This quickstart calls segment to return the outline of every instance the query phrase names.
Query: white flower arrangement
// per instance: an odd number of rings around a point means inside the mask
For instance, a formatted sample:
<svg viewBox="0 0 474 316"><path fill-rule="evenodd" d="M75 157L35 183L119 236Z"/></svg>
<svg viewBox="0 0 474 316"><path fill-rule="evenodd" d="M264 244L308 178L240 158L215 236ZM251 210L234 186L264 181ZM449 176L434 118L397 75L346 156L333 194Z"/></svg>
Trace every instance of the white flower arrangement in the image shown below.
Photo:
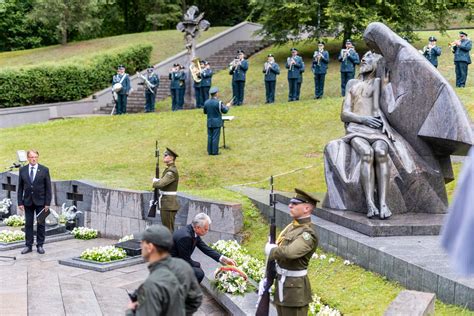
<svg viewBox="0 0 474 316"><path fill-rule="evenodd" d="M323 260L327 258L327 256L323 254L322 253L319 257L320 260Z"/></svg>
<svg viewBox="0 0 474 316"><path fill-rule="evenodd" d="M350 265L353 263L351 261L347 260L346 260L342 263L345 265Z"/></svg>
<svg viewBox="0 0 474 316"><path fill-rule="evenodd" d="M0 232L0 242L4 243L8 243L25 240L25 233L21 231L17 230L13 231L7 230L3 230L1 231Z"/></svg>
<svg viewBox="0 0 474 316"><path fill-rule="evenodd" d="M131 235L126 235L119 239L118 243L119 241L119 243L134 239L134 238L133 234L129 234Z"/></svg>
<svg viewBox="0 0 474 316"><path fill-rule="evenodd" d="M329 263L333 263L337 260L336 259L332 257L331 258L330 257L328 261Z"/></svg>
<svg viewBox="0 0 474 316"><path fill-rule="evenodd" d="M83 251L80 257L82 259L95 261L100 262L108 262L116 260L120 260L127 257L125 250L112 246L105 246L101 247L95 247L87 249Z"/></svg>
<svg viewBox="0 0 474 316"><path fill-rule="evenodd" d="M236 295L238 294L242 295L248 290L247 283L247 276L243 272L236 268L231 266L226 266L218 268L215 272L215 279L214 284L217 289L223 292L232 294Z"/></svg>
<svg viewBox="0 0 474 316"><path fill-rule="evenodd" d="M17 227L24 226L25 224L25 220L24 216L17 215L13 215L9 217L5 219L4 218L4 223L8 226Z"/></svg>
<svg viewBox="0 0 474 316"><path fill-rule="evenodd" d="M7 198L4 198L4 199L0 201L0 214L5 214L3 215L9 214L12 203L11 199Z"/></svg>
<svg viewBox="0 0 474 316"><path fill-rule="evenodd" d="M223 255L231 258L235 260L237 264L247 276L257 282L263 279L265 275L265 264L264 262L249 255L247 250L240 245L237 241L233 240L220 240L210 246Z"/></svg>
<svg viewBox="0 0 474 316"><path fill-rule="evenodd" d="M336 309L330 308L329 306L325 305L321 302L321 298L315 294L313 294L312 299L313 297L313 301L309 304L309 307L308 316L341 316L341 312Z"/></svg>
<svg viewBox="0 0 474 316"><path fill-rule="evenodd" d="M97 238L98 235L98 231L94 229L85 227L75 227L71 232L72 235L77 239L83 239L85 240Z"/></svg>

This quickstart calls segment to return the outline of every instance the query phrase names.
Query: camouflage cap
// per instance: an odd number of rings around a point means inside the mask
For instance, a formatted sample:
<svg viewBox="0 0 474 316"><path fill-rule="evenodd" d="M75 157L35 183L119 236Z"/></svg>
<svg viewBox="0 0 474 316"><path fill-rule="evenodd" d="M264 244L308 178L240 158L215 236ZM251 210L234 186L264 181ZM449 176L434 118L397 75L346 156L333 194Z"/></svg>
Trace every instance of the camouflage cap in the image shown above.
<svg viewBox="0 0 474 316"><path fill-rule="evenodd" d="M173 247L173 240L172 235L169 229L162 225L158 224L156 225L152 225L145 229L142 233L138 234L137 239L155 244L155 245L163 248L169 250Z"/></svg>
<svg viewBox="0 0 474 316"><path fill-rule="evenodd" d="M303 191L303 190L296 188L295 189L296 196L291 199L290 202L291 203L299 204L300 203L309 203L315 206L316 206L318 202L320 202L317 198L310 194Z"/></svg>

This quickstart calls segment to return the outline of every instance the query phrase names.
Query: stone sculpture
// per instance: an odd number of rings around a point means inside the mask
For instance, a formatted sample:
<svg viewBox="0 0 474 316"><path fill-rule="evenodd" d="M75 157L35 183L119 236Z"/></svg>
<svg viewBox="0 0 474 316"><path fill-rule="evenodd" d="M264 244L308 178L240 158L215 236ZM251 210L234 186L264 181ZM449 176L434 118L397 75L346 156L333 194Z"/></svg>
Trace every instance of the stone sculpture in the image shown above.
<svg viewBox="0 0 474 316"><path fill-rule="evenodd" d="M436 213L445 213L448 204L445 183L454 179L450 159L450 154L465 155L473 142L470 122L460 101L447 81L417 50L382 23L371 23L363 35L368 46L377 54L369 53L364 56L365 61L361 67L361 79L348 82L341 118L345 122L346 134L343 138L328 143L325 149L325 173L328 192L323 203L326 208L364 212L370 217L378 214L382 218L387 218L392 213L397 214L409 212Z"/></svg>

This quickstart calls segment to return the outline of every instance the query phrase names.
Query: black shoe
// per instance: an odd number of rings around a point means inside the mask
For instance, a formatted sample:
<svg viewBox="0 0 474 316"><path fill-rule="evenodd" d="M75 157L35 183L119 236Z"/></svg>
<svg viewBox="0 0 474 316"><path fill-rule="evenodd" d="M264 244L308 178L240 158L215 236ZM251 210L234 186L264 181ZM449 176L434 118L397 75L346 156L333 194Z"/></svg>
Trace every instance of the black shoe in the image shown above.
<svg viewBox="0 0 474 316"><path fill-rule="evenodd" d="M30 252L32 252L32 248L30 247L25 247L21 252L21 254L26 254Z"/></svg>
<svg viewBox="0 0 474 316"><path fill-rule="evenodd" d="M38 246L37 248L37 252L40 254L44 254L45 252L42 246ZM31 252L31 249L30 250Z"/></svg>

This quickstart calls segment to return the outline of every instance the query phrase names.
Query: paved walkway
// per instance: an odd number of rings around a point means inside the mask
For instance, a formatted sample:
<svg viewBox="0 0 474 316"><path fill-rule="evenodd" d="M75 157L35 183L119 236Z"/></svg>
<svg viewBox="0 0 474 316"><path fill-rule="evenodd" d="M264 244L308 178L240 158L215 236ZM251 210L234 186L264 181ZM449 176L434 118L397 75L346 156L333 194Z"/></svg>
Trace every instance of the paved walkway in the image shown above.
<svg viewBox="0 0 474 316"><path fill-rule="evenodd" d="M40 255L35 252L24 255L20 254L21 249L0 252L0 256L16 256L16 261L0 257L0 315L46 315L123 315L129 299L126 290L132 290L138 287L148 275L146 263L102 273L88 270L59 265L58 260L78 256L84 249L95 246L108 245L116 241L105 239L97 239L86 241L72 239L55 243L45 244L46 255ZM215 316L228 314L205 292L205 298L200 310L194 315L203 316Z"/></svg>

